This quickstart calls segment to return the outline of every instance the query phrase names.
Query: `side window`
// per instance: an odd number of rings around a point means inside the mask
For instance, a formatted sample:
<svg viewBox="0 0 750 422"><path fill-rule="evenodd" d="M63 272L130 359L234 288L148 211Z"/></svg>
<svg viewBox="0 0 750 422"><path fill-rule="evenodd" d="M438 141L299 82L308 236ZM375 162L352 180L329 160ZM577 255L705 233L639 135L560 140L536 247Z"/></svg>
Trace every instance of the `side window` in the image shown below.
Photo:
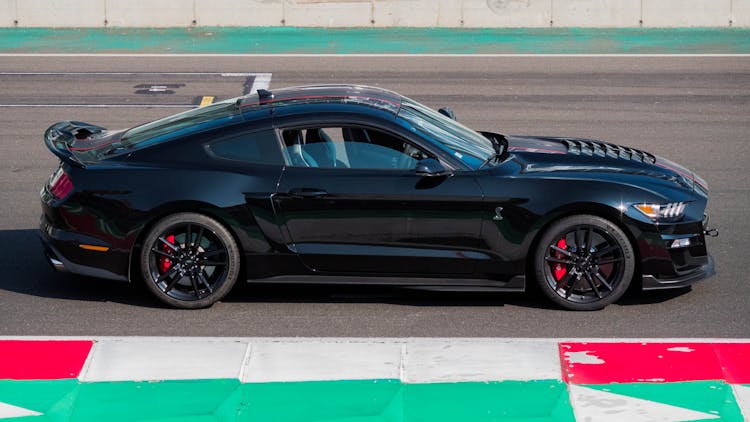
<svg viewBox="0 0 750 422"><path fill-rule="evenodd" d="M282 130L282 137L285 143L284 156L289 165L298 167L407 170L415 168L417 161L429 157L426 153L399 137L382 131L360 127L345 126L341 127L313 127Z"/></svg>
<svg viewBox="0 0 750 422"><path fill-rule="evenodd" d="M284 161L277 138L273 130L256 132L246 132L230 136L211 143L206 147L210 154L218 158L260 164L283 165Z"/></svg>

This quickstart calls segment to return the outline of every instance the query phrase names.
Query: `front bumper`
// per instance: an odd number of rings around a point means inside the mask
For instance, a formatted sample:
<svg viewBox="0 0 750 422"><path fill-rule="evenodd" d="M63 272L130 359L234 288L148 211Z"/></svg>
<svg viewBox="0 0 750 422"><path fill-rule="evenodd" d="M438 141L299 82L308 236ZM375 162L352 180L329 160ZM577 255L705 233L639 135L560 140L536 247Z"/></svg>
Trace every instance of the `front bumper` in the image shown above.
<svg viewBox="0 0 750 422"><path fill-rule="evenodd" d="M654 290L678 288L682 288L715 275L714 259L708 254L707 262L703 265L685 274L675 277L666 278L647 275L642 275L642 290L646 291L650 290Z"/></svg>
<svg viewBox="0 0 750 422"><path fill-rule="evenodd" d="M710 277L715 274L714 259L707 253L706 236L715 237L719 232L708 227L708 216L704 214L702 221L691 221L682 223L658 225L655 233L644 234L639 243L642 260L642 290L654 290L686 287L696 282Z"/></svg>

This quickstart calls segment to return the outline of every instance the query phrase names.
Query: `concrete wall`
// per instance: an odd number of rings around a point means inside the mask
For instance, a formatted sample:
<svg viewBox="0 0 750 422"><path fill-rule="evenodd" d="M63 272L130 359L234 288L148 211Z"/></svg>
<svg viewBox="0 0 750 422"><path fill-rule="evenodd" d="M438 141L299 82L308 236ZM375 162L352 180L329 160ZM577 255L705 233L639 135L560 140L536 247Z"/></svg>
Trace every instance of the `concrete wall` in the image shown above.
<svg viewBox="0 0 750 422"><path fill-rule="evenodd" d="M732 10L731 17L733 26L739 26L746 27L750 26L750 0L734 0L732 3Z"/></svg>
<svg viewBox="0 0 750 422"><path fill-rule="evenodd" d="M333 27L533 27L706 27L750 26L750 0L126 0L0 0L0 27L185 27L194 25L203 26L278 26Z"/></svg>

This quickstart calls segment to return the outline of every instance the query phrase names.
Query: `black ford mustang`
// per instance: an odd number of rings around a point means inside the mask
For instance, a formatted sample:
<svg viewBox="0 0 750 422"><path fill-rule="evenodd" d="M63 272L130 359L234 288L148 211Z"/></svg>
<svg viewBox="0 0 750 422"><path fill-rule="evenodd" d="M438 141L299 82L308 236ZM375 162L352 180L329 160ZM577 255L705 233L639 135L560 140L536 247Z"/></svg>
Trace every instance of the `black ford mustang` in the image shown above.
<svg viewBox="0 0 750 422"><path fill-rule="evenodd" d="M41 190L42 207L41 232L47 258L57 270L116 280L144 279L150 290L165 303L182 308L204 308L223 298L237 281L389 284L440 290L524 290L527 278L534 280L554 303L573 310L599 309L617 300L635 279L645 289L682 287L713 273L713 263L705 248L706 222L707 189L705 181L686 168L643 151L593 140L510 136L472 130L456 122L448 108L435 111L393 92L364 86L311 86L265 91L195 109L126 130L109 130L82 122L62 121L45 132L46 145L62 162Z"/></svg>

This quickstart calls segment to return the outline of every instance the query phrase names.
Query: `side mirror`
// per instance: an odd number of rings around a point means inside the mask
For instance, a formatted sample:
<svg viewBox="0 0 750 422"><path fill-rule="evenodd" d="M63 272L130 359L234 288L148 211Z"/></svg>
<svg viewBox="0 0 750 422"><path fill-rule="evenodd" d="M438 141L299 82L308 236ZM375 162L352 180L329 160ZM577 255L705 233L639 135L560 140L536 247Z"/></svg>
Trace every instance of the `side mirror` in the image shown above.
<svg viewBox="0 0 750 422"><path fill-rule="evenodd" d="M443 107L438 110L438 112L449 118L453 120L457 120L456 116L452 108L448 107Z"/></svg>
<svg viewBox="0 0 750 422"><path fill-rule="evenodd" d="M449 174L449 171L437 160L433 158L428 158L418 161L415 169L415 173L419 176L425 177L429 177L444 176Z"/></svg>

